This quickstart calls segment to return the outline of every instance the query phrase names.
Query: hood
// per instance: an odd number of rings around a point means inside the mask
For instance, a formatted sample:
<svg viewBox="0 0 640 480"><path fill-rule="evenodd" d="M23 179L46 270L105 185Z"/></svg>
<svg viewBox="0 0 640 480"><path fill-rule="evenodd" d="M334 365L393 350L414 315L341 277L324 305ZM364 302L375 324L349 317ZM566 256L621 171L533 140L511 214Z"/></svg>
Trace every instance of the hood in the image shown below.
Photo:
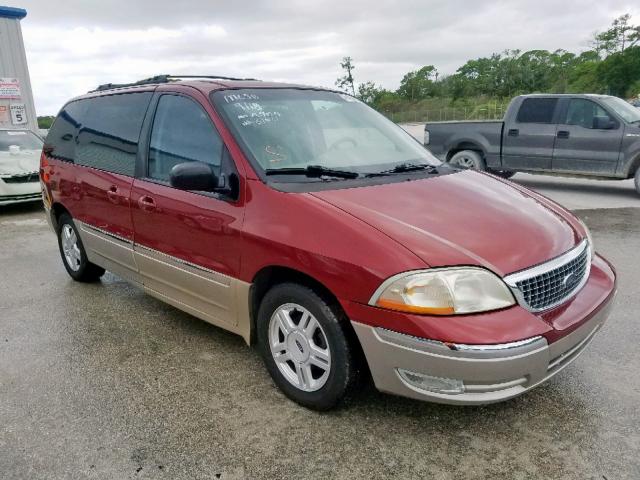
<svg viewBox="0 0 640 480"><path fill-rule="evenodd" d="M504 275L544 262L565 252L577 244L586 234L579 222L573 215L546 198L524 188L476 171L461 171L455 173L417 180L365 187L316 192L312 194L369 224L406 247L432 267L458 265L478 265Z"/></svg>
<svg viewBox="0 0 640 480"><path fill-rule="evenodd" d="M23 174L37 172L39 169L40 151L30 150L23 150L16 152L0 151L0 175L4 176L23 175Z"/></svg>

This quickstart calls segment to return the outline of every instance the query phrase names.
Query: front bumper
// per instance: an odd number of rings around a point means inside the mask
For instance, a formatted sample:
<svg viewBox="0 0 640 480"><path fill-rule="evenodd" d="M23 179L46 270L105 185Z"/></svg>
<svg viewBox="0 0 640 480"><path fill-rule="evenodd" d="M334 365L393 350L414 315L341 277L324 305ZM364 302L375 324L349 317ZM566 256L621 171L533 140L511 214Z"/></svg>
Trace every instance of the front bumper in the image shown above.
<svg viewBox="0 0 640 480"><path fill-rule="evenodd" d="M21 183L9 183L4 181L0 177L0 205L6 205L18 203L38 201L42 199L41 190L39 181L32 181Z"/></svg>
<svg viewBox="0 0 640 480"><path fill-rule="evenodd" d="M544 336L537 336L526 340L504 344L480 345L453 344L424 339L352 321L353 326L364 351L376 386L380 391L431 402L467 405L493 403L515 397L546 381L578 357L607 319L612 305L612 294L589 319L572 332L549 344ZM436 388L439 380L449 379L463 386L458 393ZM421 376L435 381L434 388L419 386L409 379ZM401 375L401 371L412 372L411 376Z"/></svg>

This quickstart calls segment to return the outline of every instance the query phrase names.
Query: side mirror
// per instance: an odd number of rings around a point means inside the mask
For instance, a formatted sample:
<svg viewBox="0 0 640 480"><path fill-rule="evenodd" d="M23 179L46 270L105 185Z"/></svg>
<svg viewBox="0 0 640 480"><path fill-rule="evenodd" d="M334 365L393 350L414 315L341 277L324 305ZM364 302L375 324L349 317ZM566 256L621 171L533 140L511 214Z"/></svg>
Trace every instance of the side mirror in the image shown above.
<svg viewBox="0 0 640 480"><path fill-rule="evenodd" d="M224 189L224 185L220 185L219 179L215 174L211 165L206 163L194 161L192 162L186 162L175 165L171 170L169 176L171 186L183 190L203 191L210 192L219 191L221 188Z"/></svg>
<svg viewBox="0 0 640 480"><path fill-rule="evenodd" d="M596 129L608 130L609 129L616 129L616 124L610 117L606 116L593 116L593 128Z"/></svg>

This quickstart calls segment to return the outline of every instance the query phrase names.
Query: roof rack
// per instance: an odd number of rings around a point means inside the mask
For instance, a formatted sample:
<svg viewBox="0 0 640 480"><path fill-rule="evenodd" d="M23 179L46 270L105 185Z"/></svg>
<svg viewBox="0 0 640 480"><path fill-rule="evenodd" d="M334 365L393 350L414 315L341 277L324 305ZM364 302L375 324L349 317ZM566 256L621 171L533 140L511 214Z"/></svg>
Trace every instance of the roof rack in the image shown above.
<svg viewBox="0 0 640 480"><path fill-rule="evenodd" d="M167 83L173 81L178 81L181 79L199 79L197 78L235 81L260 81L253 78L240 78L215 75L169 75L165 74L163 75L159 75L145 79L130 83L117 84L109 83L100 85L95 89L90 92L98 92L112 89L162 83Z"/></svg>

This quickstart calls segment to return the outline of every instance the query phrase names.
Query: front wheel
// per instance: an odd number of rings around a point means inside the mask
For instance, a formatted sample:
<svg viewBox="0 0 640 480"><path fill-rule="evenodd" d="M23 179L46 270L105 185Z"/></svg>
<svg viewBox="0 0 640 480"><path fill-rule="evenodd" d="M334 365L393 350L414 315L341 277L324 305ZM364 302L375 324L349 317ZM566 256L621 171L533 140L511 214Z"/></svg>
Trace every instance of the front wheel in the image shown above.
<svg viewBox="0 0 640 480"><path fill-rule="evenodd" d="M635 188L637 193L640 194L640 166L636 171L634 178Z"/></svg>
<svg viewBox="0 0 640 480"><path fill-rule="evenodd" d="M357 359L348 337L346 319L337 306L333 305L315 291L305 286L292 283L275 285L266 295L260 305L257 321L258 344L266 367L274 381L286 396L300 404L316 410L327 410L337 405L350 391L356 383L358 376Z"/></svg>
<svg viewBox="0 0 640 480"><path fill-rule="evenodd" d="M466 169L486 170L486 166L485 162L480 153L472 150L465 150L455 153L450 159L449 163L455 166Z"/></svg>
<svg viewBox="0 0 640 480"><path fill-rule="evenodd" d="M507 170L500 170L488 169L489 172L495 175L505 179L508 179L514 176L516 172Z"/></svg>

